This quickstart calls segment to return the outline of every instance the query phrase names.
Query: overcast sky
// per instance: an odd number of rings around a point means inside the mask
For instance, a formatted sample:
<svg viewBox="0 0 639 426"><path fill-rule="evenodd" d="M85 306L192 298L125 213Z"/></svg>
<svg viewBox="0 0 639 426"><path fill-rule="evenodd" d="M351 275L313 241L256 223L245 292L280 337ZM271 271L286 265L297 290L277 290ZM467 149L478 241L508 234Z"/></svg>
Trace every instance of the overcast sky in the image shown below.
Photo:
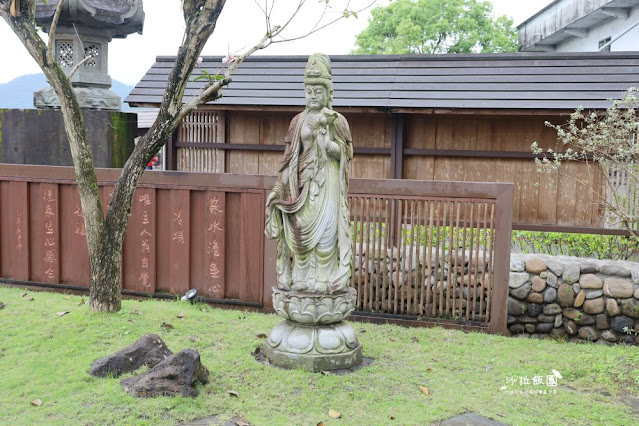
<svg viewBox="0 0 639 426"><path fill-rule="evenodd" d="M144 0L144 8L146 16L143 35L133 34L122 40L115 40L109 44L109 71L112 78L133 85L138 82L155 61L155 57L161 55L175 55L182 38L184 26L180 8L181 0ZM265 0L227 0L214 32L202 55L215 55L221 57L228 52L238 52L255 44L265 32L264 15L256 3ZM307 55L317 52L331 54L347 54L353 49L356 35L366 27L370 13L366 11L359 14L359 19L350 18L301 40L275 44L258 53L272 55L299 54ZM0 69L0 84L24 74L39 73L39 69L4 20L0 19L0 56L3 60ZM513 18L515 24L521 23L553 0L491 0L495 16L507 15ZM316 0L308 0L308 4L289 29L288 37L298 36L314 24L321 10ZM290 0L276 0L272 22L279 24L290 11L285 8L295 3ZM340 16L338 5L345 3L340 0L332 0L336 10L328 13L327 18ZM355 9L371 2L373 0L351 0L351 9ZM378 0L378 4L385 5L388 0Z"/></svg>

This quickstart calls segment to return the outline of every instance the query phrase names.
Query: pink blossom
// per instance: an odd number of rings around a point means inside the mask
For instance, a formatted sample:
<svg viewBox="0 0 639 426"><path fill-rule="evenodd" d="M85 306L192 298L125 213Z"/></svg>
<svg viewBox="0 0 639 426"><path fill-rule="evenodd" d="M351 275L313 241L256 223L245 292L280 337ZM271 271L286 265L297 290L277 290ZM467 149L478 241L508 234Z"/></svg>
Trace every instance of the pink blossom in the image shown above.
<svg viewBox="0 0 639 426"><path fill-rule="evenodd" d="M222 59L222 63L225 65L229 65L234 62L235 58L231 53L229 53L223 58Z"/></svg>

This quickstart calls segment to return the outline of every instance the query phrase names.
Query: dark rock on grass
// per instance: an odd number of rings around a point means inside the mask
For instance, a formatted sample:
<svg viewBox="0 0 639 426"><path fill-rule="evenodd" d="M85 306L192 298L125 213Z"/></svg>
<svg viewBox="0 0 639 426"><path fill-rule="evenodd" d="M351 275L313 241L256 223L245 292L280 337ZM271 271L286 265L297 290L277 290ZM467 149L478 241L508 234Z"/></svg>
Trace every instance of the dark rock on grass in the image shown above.
<svg viewBox="0 0 639 426"><path fill-rule="evenodd" d="M154 334L150 334L144 336L134 343L106 357L95 360L91 366L89 374L99 377L105 377L110 374L115 377L119 377L123 374L132 372L145 365L150 368L155 366L173 354L158 335Z"/></svg>
<svg viewBox="0 0 639 426"><path fill-rule="evenodd" d="M122 380L121 384L126 392L135 397L155 397L163 395L170 396L196 397L198 392L194 385L198 382L204 384L208 383L209 371L200 363L200 354L196 351L189 349L184 349L163 361L147 372L143 374Z"/></svg>

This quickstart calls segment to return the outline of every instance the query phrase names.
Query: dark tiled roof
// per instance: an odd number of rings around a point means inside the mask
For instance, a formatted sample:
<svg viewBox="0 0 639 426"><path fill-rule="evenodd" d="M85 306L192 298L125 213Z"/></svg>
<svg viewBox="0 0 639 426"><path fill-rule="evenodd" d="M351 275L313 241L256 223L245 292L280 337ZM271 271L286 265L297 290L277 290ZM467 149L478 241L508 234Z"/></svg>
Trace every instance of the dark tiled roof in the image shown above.
<svg viewBox="0 0 639 426"><path fill-rule="evenodd" d="M411 55L331 56L335 94L334 107L375 107L383 109L403 108L524 109L546 109L605 108L610 104L609 99L620 97L627 88L639 85L639 52L595 52L591 53L534 53L455 55ZM231 85L224 90L224 97L214 103L221 105L246 106L303 106L303 77L307 56L255 56L247 60L233 75ZM158 57L156 62L125 100L132 105L160 104L174 57ZM201 67L212 73L221 65L221 57L205 57ZM185 95L185 100L199 91L206 82L190 82ZM193 78L201 73L196 67Z"/></svg>

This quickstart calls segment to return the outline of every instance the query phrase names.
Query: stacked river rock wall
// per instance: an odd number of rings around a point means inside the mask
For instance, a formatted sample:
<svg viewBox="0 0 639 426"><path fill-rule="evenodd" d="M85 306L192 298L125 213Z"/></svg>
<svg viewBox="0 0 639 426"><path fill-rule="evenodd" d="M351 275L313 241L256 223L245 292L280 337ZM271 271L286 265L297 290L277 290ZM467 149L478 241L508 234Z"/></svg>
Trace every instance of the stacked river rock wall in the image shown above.
<svg viewBox="0 0 639 426"><path fill-rule="evenodd" d="M595 341L600 343L619 342L639 344L639 336L627 333L626 329L639 329L639 264L631 262L611 261L539 255L513 255L511 256L508 305L508 327L513 335L528 335L539 337L549 335L555 338Z"/></svg>

